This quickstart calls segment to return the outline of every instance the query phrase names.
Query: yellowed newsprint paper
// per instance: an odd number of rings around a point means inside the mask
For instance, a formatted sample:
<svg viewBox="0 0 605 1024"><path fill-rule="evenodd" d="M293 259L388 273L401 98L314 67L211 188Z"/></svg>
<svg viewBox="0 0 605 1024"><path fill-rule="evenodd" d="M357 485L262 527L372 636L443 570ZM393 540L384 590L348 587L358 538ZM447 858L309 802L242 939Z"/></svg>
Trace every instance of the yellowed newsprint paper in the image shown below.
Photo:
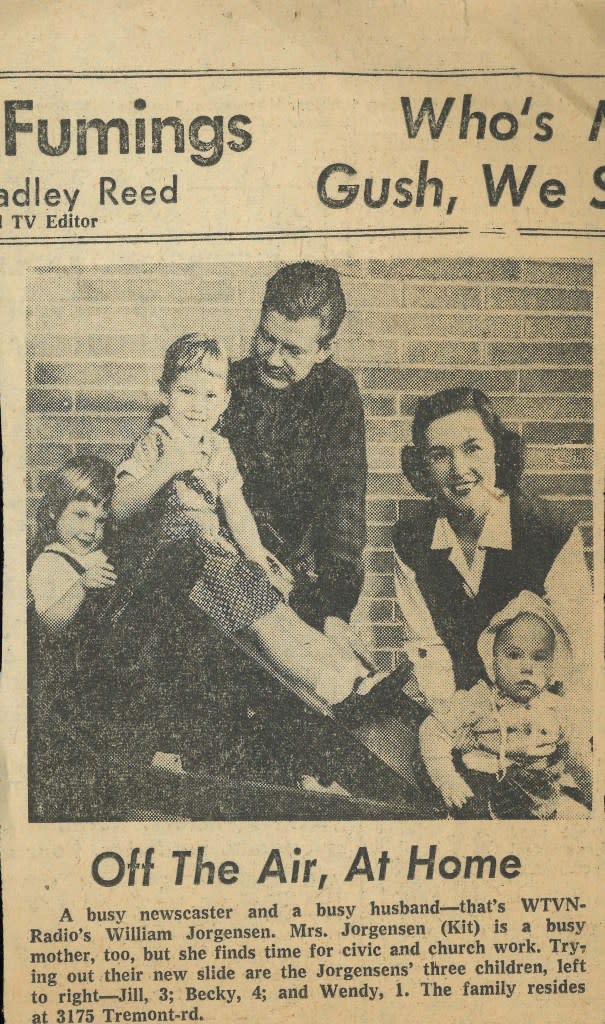
<svg viewBox="0 0 605 1024"><path fill-rule="evenodd" d="M4 527L2 726L2 848L5 1013L8 1024L155 1024L159 1022L332 1021L602 1024L603 682L603 362L605 230L605 17L601 4L538 3L175 3L171 4L5 3L0 88L0 209Z"/></svg>

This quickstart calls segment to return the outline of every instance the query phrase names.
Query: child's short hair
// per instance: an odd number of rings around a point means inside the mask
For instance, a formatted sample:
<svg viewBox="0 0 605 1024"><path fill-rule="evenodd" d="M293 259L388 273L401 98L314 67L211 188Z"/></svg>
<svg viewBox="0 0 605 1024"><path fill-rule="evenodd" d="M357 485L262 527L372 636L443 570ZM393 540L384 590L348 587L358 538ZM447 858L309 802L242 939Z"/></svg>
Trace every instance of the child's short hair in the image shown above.
<svg viewBox="0 0 605 1024"><path fill-rule="evenodd" d="M334 269L326 266L305 261L284 266L275 273L267 283L261 311L261 317L273 310L291 320L297 320L303 317L319 317L324 333L318 344L320 348L326 347L336 334L346 313L346 303L338 272Z"/></svg>
<svg viewBox="0 0 605 1024"><path fill-rule="evenodd" d="M108 503L113 491L115 478L115 468L106 460L95 455L78 455L69 459L62 468L51 473L46 480L44 493L37 511L37 530L33 555L37 554L56 536L56 522L71 501L90 501L96 505Z"/></svg>
<svg viewBox="0 0 605 1024"><path fill-rule="evenodd" d="M204 371L212 375L221 377L226 380L228 375L228 359L223 353L218 342L214 339L203 337L197 333L189 333L179 338L169 346L165 355L162 375L159 382L160 389L164 395L168 392L180 374L198 367L203 367ZM211 366L206 365L207 360L211 360Z"/></svg>

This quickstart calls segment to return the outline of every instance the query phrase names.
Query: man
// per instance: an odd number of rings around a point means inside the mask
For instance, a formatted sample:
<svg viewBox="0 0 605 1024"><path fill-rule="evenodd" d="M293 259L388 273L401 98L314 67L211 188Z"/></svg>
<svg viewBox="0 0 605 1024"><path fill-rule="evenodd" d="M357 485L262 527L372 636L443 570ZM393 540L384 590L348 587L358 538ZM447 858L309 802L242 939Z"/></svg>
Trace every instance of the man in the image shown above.
<svg viewBox="0 0 605 1024"><path fill-rule="evenodd" d="M225 415L224 432L229 439L244 480L244 494L256 518L265 544L293 571L296 581L290 604L306 621L336 638L347 638L349 617L358 600L363 580L362 552L366 537L365 506L367 471L363 409L354 375L333 361L334 339L347 310L338 272L322 265L303 262L282 267L268 282L250 356L232 365L230 405Z"/></svg>

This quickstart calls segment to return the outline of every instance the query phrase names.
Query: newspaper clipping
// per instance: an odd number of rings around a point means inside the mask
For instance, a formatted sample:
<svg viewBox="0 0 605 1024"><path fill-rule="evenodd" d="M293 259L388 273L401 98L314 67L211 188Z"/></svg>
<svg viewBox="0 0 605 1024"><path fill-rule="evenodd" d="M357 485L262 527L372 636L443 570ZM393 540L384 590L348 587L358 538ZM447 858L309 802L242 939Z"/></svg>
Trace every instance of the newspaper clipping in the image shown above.
<svg viewBox="0 0 605 1024"><path fill-rule="evenodd" d="M7 1024L119 1024L185 1021L380 1020L509 1022L532 1013L547 1022L602 1023L602 937L599 889L603 810L603 402L603 269L605 234L605 76L598 67L548 63L520 47L483 67L434 55L373 57L377 26L330 53L318 44L324 20L291 9L292 46L277 50L286 10L271 25L275 56L265 64L182 50L177 64L146 50L119 66L92 50L62 67L48 58L0 73L0 207L4 517L5 543L2 712L5 999ZM235 11L224 10L220 37L245 30ZM553 15L580 39L572 5ZM410 28L400 8L392 34Z"/></svg>

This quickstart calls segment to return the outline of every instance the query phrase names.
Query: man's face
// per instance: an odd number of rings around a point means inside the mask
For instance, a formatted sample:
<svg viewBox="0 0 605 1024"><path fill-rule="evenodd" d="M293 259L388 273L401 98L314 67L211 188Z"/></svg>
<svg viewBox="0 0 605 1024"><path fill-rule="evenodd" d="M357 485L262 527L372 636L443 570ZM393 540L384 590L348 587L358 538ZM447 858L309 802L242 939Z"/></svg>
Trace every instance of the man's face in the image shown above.
<svg viewBox="0 0 605 1024"><path fill-rule="evenodd" d="M551 681L553 672L554 638L552 631L542 620L533 615L520 615L498 635L494 645L494 675L496 684L515 701L524 702L530 700L547 687Z"/></svg>
<svg viewBox="0 0 605 1024"><path fill-rule="evenodd" d="M275 310L269 310L262 318L253 340L252 353L255 359L260 377L263 383L277 390L285 390L293 384L305 379L315 365L326 360L332 353L331 342L324 347L318 345L324 334L319 317L305 317L295 320L290 320Z"/></svg>

